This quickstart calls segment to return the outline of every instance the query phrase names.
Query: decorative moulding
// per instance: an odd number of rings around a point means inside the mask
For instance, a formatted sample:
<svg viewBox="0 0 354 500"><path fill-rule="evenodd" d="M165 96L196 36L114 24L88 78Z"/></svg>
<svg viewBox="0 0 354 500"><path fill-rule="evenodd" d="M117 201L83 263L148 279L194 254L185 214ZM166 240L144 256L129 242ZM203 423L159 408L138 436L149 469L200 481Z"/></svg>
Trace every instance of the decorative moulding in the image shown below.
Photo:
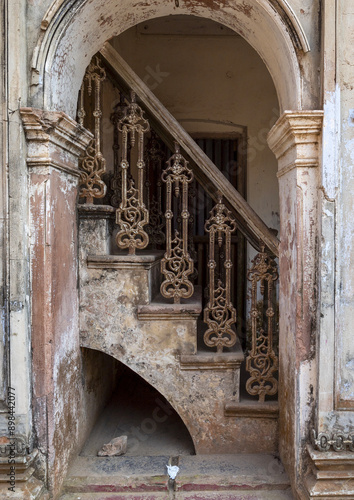
<svg viewBox="0 0 354 500"><path fill-rule="evenodd" d="M309 457L311 466L308 474L304 481L308 494L308 498L325 499L335 499L342 500L345 498L354 498L354 453L349 451L329 451L325 452L316 450L311 445L307 445L307 450Z"/></svg>
<svg viewBox="0 0 354 500"><path fill-rule="evenodd" d="M339 431L334 431L330 433L321 432L317 436L315 431L313 428L312 432L311 437L313 448L317 450L322 452L333 451L338 452L347 451L354 452L354 429L351 433L346 433Z"/></svg>
<svg viewBox="0 0 354 500"><path fill-rule="evenodd" d="M295 167L317 167L319 163L318 145L320 136L322 129L323 111L305 111L301 112L285 111L275 124L268 134L268 144L278 160L279 164L278 176L282 175Z"/></svg>
<svg viewBox="0 0 354 500"><path fill-rule="evenodd" d="M231 353L208 353L189 355L191 354L180 354L180 365L182 370L215 370L219 371L228 370L239 370L244 357L242 350L239 345L239 350Z"/></svg>
<svg viewBox="0 0 354 500"><path fill-rule="evenodd" d="M20 112L26 137L28 149L27 154L27 162L29 167L40 167L51 166L78 176L79 175L78 162L79 155L83 154L89 142L92 138L92 134L63 112L50 112L39 109L31 108L21 108Z"/></svg>
<svg viewBox="0 0 354 500"><path fill-rule="evenodd" d="M41 22L41 32L36 46L33 52L32 61L32 85L37 85L43 83L44 70L48 54L50 50L52 41L59 38L72 18L80 9L87 0L54 0L45 13ZM291 39L293 45L296 50L301 50L305 53L310 52L310 46L299 19L290 5L287 0L268 0L269 4L276 11L284 25L284 27Z"/></svg>
<svg viewBox="0 0 354 500"><path fill-rule="evenodd" d="M224 412L225 416L230 417L242 417L276 419L279 417L279 406L278 401L270 401L262 402L254 400L246 400L238 402L230 400L225 403Z"/></svg>

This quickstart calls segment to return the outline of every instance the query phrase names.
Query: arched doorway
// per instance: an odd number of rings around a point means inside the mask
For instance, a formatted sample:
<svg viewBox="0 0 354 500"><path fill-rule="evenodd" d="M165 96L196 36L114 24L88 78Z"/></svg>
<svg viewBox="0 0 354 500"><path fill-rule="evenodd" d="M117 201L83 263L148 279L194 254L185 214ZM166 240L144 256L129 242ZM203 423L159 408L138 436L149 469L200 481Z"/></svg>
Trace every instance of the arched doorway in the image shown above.
<svg viewBox="0 0 354 500"><path fill-rule="evenodd" d="M84 71L91 57L102 45L105 40L145 19L174 13L179 7L165 4L145 5L138 9L133 5L126 6L120 3L112 5L97 6L95 2L77 2L78 12L76 16L62 8L52 18L56 25L55 36L50 23L39 47L37 62L33 66L42 79L45 88L34 86L32 105L43 107L47 110L56 109L67 113L72 116L75 114L76 100ZM267 3L261 4L252 1L247 9L238 2L234 6L230 5L215 9L197 2L195 4L181 6L179 12L186 14L192 13L216 20L241 33L262 56L269 68L277 90L282 110L288 108L299 109L306 98L301 91L301 78L293 40L283 25L279 14L275 15ZM287 244L287 236L284 230L283 249ZM286 292L286 297L290 302L294 299ZM282 47L275 55L274 47ZM284 395L284 409L288 395ZM288 462L293 464L293 458L289 458ZM289 438L285 437L284 443ZM291 380L291 374L287 378Z"/></svg>

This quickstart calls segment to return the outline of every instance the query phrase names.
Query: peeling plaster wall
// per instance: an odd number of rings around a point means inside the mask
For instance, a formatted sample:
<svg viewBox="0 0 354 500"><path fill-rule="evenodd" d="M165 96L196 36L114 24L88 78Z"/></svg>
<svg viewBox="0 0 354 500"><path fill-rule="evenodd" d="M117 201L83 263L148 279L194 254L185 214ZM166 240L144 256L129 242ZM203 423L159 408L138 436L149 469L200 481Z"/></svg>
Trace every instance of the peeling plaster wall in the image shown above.
<svg viewBox="0 0 354 500"><path fill-rule="evenodd" d="M340 293L337 304L336 347L337 354L336 379L336 399L335 403L338 410L354 410L354 344L351 332L354 319L354 237L353 224L354 202L354 96L353 88L354 76L354 31L353 27L354 17L354 6L352 2L346 1L340 1L338 12L338 24L340 28L338 32L338 44L339 56L337 77L339 81L341 90L341 159L339 167L340 175L340 183L338 196L337 231L338 242L337 253L337 281ZM348 427L345 416L340 425ZM352 417L351 423L352 427L354 420ZM351 43L346 43L349 39Z"/></svg>
<svg viewBox="0 0 354 500"><path fill-rule="evenodd" d="M324 13L324 53L323 76L324 122L322 180L320 199L322 204L321 225L322 233L320 263L321 280L320 285L320 332L318 341L319 373L319 399L317 411L318 432L328 432L330 436L337 431L351 433L354 426L354 405L354 350L351 332L354 317L353 242L353 223L352 214L353 208L354 132L354 108L353 85L354 73L352 64L354 35L352 24L354 17L354 10L351 2L342 1L334 5L326 2Z"/></svg>
<svg viewBox="0 0 354 500"><path fill-rule="evenodd" d="M34 335L33 344L34 388L33 402L36 437L36 443L48 468L48 486L53 496L57 494L72 459L79 452L101 409L106 403L115 385L118 373L117 362L96 351L79 350L78 313L77 232L75 207L77 195L77 178L53 169L49 170L45 168L32 170L30 198L31 202L32 266L33 322ZM44 357L42 343L46 352Z"/></svg>
<svg viewBox="0 0 354 500"><path fill-rule="evenodd" d="M1 166L3 175L8 177L8 192L4 191L8 197L3 206L7 220L7 234L8 250L6 254L8 306L9 310L7 329L9 342L8 359L10 366L5 383L15 388L16 398L16 431L30 446L32 442L31 383L32 372L31 367L30 313L28 234L28 204L26 150L26 145L18 109L21 103L26 104L28 90L27 79L26 36L26 2L22 0L15 2L3 2L4 12L3 21L7 30L6 49L5 82L7 86L3 101L2 116L5 120L4 138L6 155ZM7 413L1 415L1 429L7 434Z"/></svg>

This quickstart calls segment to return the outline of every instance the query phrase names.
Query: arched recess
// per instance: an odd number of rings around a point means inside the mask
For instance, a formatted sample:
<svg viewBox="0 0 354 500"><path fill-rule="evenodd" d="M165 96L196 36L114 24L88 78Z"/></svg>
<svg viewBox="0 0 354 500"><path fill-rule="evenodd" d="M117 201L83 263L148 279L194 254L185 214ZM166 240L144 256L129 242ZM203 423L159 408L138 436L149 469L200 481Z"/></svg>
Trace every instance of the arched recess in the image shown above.
<svg viewBox="0 0 354 500"><path fill-rule="evenodd" d="M269 70L276 87L281 109L301 109L301 75L296 52L309 50L306 38L296 17L285 0L270 1L264 0L191 0L176 2L167 2L163 0L149 0L143 3L138 0L113 0L109 1L95 0L56 0L49 9L42 23L42 35L34 52L32 64L32 105L49 110L61 110L71 116L75 116L78 91L86 68L91 58L103 45L105 41L133 26L149 19L176 14L190 14L211 19L237 31L259 53Z"/></svg>
<svg viewBox="0 0 354 500"><path fill-rule="evenodd" d="M125 362L111 352L83 347L82 351L92 359L105 359L107 368L100 365L100 373L112 371L112 362L116 364L114 369L118 374L115 379L110 395L99 409L99 414L109 413L112 408L112 399L118 401L117 410L120 415L124 412L123 407L127 400L127 393L132 391L136 383L138 391L146 388L151 391L152 397L144 399L144 393L135 392L130 404L133 400L133 406L129 406L129 411L137 411L137 417L130 415L130 424L128 429L117 429L116 415L113 419L113 428L115 433L120 432L128 434L128 453L131 452L131 444L136 444L136 438L140 439L140 433L144 434L144 421L148 421L147 425L152 426L152 432L147 431L144 439L159 429L158 425L169 419L174 421L181 434L180 438L186 440L187 444L188 454L195 454L195 441L193 437L196 432L189 417L187 408L183 407L177 400L173 400L163 384L159 383L137 369L129 363ZM102 431L102 425L97 414L95 422ZM107 421L104 417L105 426L110 425L108 420L112 420L112 415ZM135 433L130 431L135 425L139 431ZM91 431L95 431L93 423ZM93 385L93 380L88 383ZM154 430L154 421L156 425Z"/></svg>

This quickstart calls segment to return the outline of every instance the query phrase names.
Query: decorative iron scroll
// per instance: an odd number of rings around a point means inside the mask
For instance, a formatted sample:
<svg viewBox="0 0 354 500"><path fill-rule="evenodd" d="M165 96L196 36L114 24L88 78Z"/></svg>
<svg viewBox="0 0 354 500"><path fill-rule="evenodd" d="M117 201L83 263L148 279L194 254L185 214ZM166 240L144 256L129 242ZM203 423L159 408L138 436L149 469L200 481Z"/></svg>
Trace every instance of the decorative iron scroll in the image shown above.
<svg viewBox="0 0 354 500"><path fill-rule="evenodd" d="M222 352L225 347L229 348L236 344L237 338L232 326L236 321L236 311L231 302L231 269L233 265L231 259L231 235L236 229L236 223L231 213L225 206L223 202L222 196L219 196L218 202L210 212L210 217L205 223L205 231L209 233L209 259L208 263L209 273L209 301L204 311L204 322L207 324L208 328L204 334L204 342L209 347L216 347L217 352ZM223 264L224 269L221 269L217 262L215 252L217 244L219 251L223 249L225 258ZM221 278L224 271L224 284Z"/></svg>
<svg viewBox="0 0 354 500"><path fill-rule="evenodd" d="M115 106L110 118L111 122L113 125L113 166L114 170L110 185L113 193L111 197L111 205L116 208L118 208L122 199L122 176L120 164L119 151L120 150L119 139L120 133L118 127L119 122L124 115L124 110L127 106L123 93L121 91L120 96L120 102Z"/></svg>
<svg viewBox="0 0 354 500"><path fill-rule="evenodd" d="M156 188L151 191L151 183L148 178L145 183L147 199L149 203L149 223L146 228L146 232L148 233L150 243L157 245L161 245L165 243L165 222L162 211L162 182L161 177L162 169L162 165L165 155L162 149L161 141L156 133L152 129L151 136L146 147L146 160L147 170L152 178L156 180Z"/></svg>
<svg viewBox="0 0 354 500"><path fill-rule="evenodd" d="M327 433L319 433L316 438L316 432L313 428L311 436L313 447L321 451L328 451L332 450L337 452L350 450L348 451L354 452L354 433L345 435L345 434L341 432L337 432L331 435Z"/></svg>
<svg viewBox="0 0 354 500"><path fill-rule="evenodd" d="M86 114L84 106L84 101L85 87L90 97L94 88L94 109L93 113L94 121L94 138L89 144L84 155L80 160L80 183L79 196L86 199L86 203L93 203L93 198L101 198L105 196L106 190L106 186L102 179L102 175L106 172L106 162L101 151L101 145L100 130L102 113L101 106L101 83L106 77L106 73L100 64L99 58L95 57L91 62L87 69L82 86L80 91L78 116L80 125L84 126L84 121Z"/></svg>
<svg viewBox="0 0 354 500"><path fill-rule="evenodd" d="M246 370L251 374L246 384L246 388L249 394L259 397L259 401L264 401L266 395L273 395L277 394L278 382L274 375L278 368L278 359L273 349L274 317L275 313L274 306L274 283L278 278L278 273L276 264L274 260L266 251L264 245L261 245L261 250L252 261L252 266L247 275L248 280L252 282L251 307L252 347L249 355L246 360ZM257 303L257 287L258 281L260 284L260 292L263 297L261 311Z"/></svg>
<svg viewBox="0 0 354 500"><path fill-rule="evenodd" d="M162 180L166 185L166 210L165 214L166 222L166 252L161 262L161 271L166 278L161 285L161 294L167 298L173 298L175 303L179 303L181 298L185 299L191 297L194 291L194 286L188 277L193 273L194 265L188 251L188 222L190 215L188 209L188 187L193 179L193 172L187 167L188 163L181 154L179 145L175 142L175 152L170 158L167 163L167 167L162 174ZM181 218L180 231L176 230L172 238L173 226L173 195L180 200L180 212Z"/></svg>
<svg viewBox="0 0 354 500"><path fill-rule="evenodd" d="M131 92L131 101L127 107L123 109L123 115L118 124L118 129L122 135L122 157L120 165L122 176L122 200L116 214L116 221L120 228L117 234L116 239L117 244L121 249L129 248L129 254L135 254L136 249L145 249L149 242L149 237L143 227L149 223L149 213L145 206L143 199L144 177L144 134L150 130L149 122L144 117L144 112L136 102L135 92ZM128 159L128 140L133 150L137 144L137 187L136 189L134 179L128 177L129 162Z"/></svg>

